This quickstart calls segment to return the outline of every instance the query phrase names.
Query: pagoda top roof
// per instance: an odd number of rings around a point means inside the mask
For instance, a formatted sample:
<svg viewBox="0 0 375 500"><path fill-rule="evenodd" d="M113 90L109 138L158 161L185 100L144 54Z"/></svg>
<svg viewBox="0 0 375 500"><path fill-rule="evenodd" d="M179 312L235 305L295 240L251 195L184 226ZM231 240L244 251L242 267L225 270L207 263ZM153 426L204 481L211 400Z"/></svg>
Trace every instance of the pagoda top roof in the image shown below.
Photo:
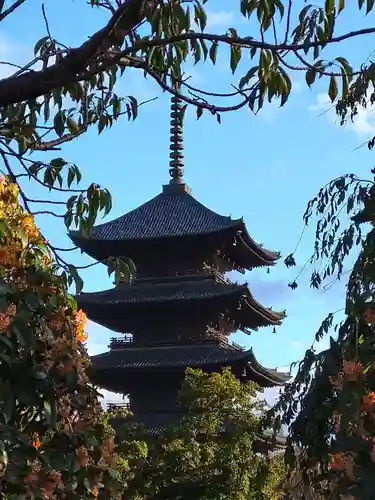
<svg viewBox="0 0 375 500"><path fill-rule="evenodd" d="M263 367L256 359L252 349L248 350L243 350L229 344L222 344L214 343L202 343L183 345L176 345L149 347L135 347L118 348L92 357L93 369L97 374L97 378L103 379L99 374L112 373L105 385L111 384L111 380L118 380L118 376L113 376L113 372L145 372L152 370L155 374L155 369L167 370L172 369L180 369L184 373L187 367L200 369L240 365L244 366L244 376L249 380L253 380L265 387L282 386L290 379L290 375Z"/></svg>
<svg viewBox="0 0 375 500"><path fill-rule="evenodd" d="M166 185L161 193L137 208L111 221L95 226L90 237L85 239L78 231L70 231L70 237L75 244L91 256L100 260L100 251L96 245L101 244L115 244L121 242L131 244L148 241L162 240L166 238L179 238L189 236L205 236L230 231L237 232L243 241L262 263L258 265L271 265L280 257L279 253L267 250L255 242L248 233L243 219L233 219L228 216L222 216L208 208L193 197L184 183L177 185Z"/></svg>

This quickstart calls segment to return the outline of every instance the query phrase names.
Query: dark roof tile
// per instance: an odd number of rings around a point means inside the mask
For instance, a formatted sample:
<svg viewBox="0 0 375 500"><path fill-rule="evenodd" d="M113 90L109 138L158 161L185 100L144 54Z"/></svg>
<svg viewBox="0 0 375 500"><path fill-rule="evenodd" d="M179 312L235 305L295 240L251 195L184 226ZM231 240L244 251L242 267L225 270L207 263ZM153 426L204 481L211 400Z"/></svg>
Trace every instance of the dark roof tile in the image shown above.
<svg viewBox="0 0 375 500"><path fill-rule="evenodd" d="M90 240L130 240L204 234L220 231L239 224L240 221L233 220L229 217L219 215L203 205L187 192L173 195L161 193L132 211L114 220L95 226ZM71 232L72 239L78 236L76 232Z"/></svg>
<svg viewBox="0 0 375 500"><path fill-rule="evenodd" d="M185 280L164 282L164 281L152 283L140 282L136 282L132 285L124 284L112 289L100 292L92 293L84 293L76 297L80 307L85 308L86 305L97 304L104 305L127 304L165 302L181 300L207 299L236 294L240 295L247 293L247 285L240 285L217 282L211 279L205 279L195 280Z"/></svg>
<svg viewBox="0 0 375 500"><path fill-rule="evenodd" d="M252 350L245 351L229 345L213 344L202 344L179 346L145 347L128 347L121 349L114 349L106 353L100 354L92 357L93 369L98 372L112 370L146 370L158 368L201 368L218 365L224 367L239 362L244 362L249 371L249 375L264 380L265 385L282 385L289 379L288 375L265 368L257 362Z"/></svg>

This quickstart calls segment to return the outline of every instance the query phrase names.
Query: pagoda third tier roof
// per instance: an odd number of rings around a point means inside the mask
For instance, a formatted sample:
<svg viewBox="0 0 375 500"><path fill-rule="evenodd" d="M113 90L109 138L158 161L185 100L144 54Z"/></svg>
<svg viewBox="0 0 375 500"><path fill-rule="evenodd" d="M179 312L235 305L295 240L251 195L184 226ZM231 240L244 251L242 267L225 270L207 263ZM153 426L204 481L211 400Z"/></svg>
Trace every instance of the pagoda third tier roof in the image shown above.
<svg viewBox="0 0 375 500"><path fill-rule="evenodd" d="M243 220L220 215L209 209L198 201L184 189L176 190L166 190L130 212L111 221L95 226L89 238L82 237L77 231L71 231L70 236L74 243L89 255L98 260L104 260L111 256L127 256L146 242L162 242L166 239L180 239L186 237L202 237L222 233L221 242L225 246L229 239L231 250L241 262L242 267L268 266L273 264L279 257L280 253L268 251L254 241L247 231ZM233 242L236 237L236 246L241 249L233 247ZM130 258L137 258L137 251L134 256L130 254ZM249 254L247 260L243 257L245 253Z"/></svg>
<svg viewBox="0 0 375 500"><path fill-rule="evenodd" d="M113 349L108 352L101 354L92 357L94 380L99 385L109 390L119 390L119 383L126 383L126 375L132 376L140 372L145 373L151 371L156 377L158 372L178 371L184 374L187 368L200 368L204 370L215 370L229 366L241 369L241 375L246 379L255 381L264 387L281 386L290 379L290 375L263 367L256 359L252 350L243 350L229 344L209 343L198 343L196 344L179 346L175 345L151 347L130 347Z"/></svg>
<svg viewBox="0 0 375 500"><path fill-rule="evenodd" d="M152 282L140 281L130 285L124 284L109 290L93 293L84 293L76 297L79 307L83 309L90 319L112 330L123 333L133 331L134 325L140 325L145 321L156 320L158 315L171 318L176 310L177 304L179 317L189 318L189 313L184 317L185 312L196 308L210 315L216 315L224 313L241 328L250 328L254 329L261 326L276 325L280 324L285 315L263 306L255 300L246 284L241 285L218 281L208 278Z"/></svg>

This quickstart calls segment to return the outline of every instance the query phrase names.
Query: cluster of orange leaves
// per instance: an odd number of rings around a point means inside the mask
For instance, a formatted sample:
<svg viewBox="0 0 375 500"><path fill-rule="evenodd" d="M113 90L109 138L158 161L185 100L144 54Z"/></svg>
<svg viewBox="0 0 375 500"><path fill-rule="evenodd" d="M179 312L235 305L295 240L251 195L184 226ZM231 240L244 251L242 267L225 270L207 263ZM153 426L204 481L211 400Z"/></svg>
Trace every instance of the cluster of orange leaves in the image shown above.
<svg viewBox="0 0 375 500"><path fill-rule="evenodd" d="M353 427L362 438L372 443L371 453L370 451L371 460L375 463L375 438L367 435L364 430L362 420L363 415L368 414L375 415L375 391L368 391L362 398L360 411L358 415L360 419ZM364 368L362 363L358 361L343 360L343 370L334 378L330 382L337 388L342 389L345 382L359 382L364 376ZM329 466L330 470L343 473L352 481L356 481L355 472L355 462L356 454L349 452L344 453L336 453L331 456ZM341 416L336 410L333 415L334 428L336 432L340 432ZM366 317L366 321L372 318L372 311L370 316L369 312Z"/></svg>
<svg viewBox="0 0 375 500"><path fill-rule="evenodd" d="M16 313L16 307L14 304L10 304L6 310L5 312L0 312L0 333L2 333L6 332L12 322L12 320Z"/></svg>
<svg viewBox="0 0 375 500"><path fill-rule="evenodd" d="M0 247L0 268L3 276L7 277L22 290L35 287L35 291L54 295L60 294L63 289L60 279L51 274L50 280L39 286L28 283L24 257L32 254L32 249L37 245L46 243L35 223L32 215L24 211L18 201L19 191L18 186L0 177L0 219L9 224L12 231L12 237L3 241ZM67 301L61 308L52 312L43 320L53 334L53 339L42 331L38 334L45 343L45 366L51 370L51 376L58 375L59 379L75 369L77 373L77 387L84 388L88 381L86 374L89 362L82 345L87 339L86 327L87 319L83 311L75 311ZM63 384L60 389L57 385L57 406L61 428L68 432L85 433L98 420L101 410L99 401L95 400L78 412L75 408ZM56 497L56 491L64 488L61 472L56 471L42 472L41 461L35 460L29 464L29 471L24 480L29 492L39 487L43 488L44 498L48 500ZM82 467L95 466L105 468L113 463L114 438L105 438L101 450L101 458L97 464L88 450L83 445L77 449L77 456ZM0 334L10 335L13 318L17 315L17 305L10 302L6 310L0 313ZM45 438L34 433L30 437L31 444L41 453L45 452ZM100 475L92 482L92 493L95 498L99 494L98 486ZM27 236L27 243L18 236L18 228ZM49 266L52 261L47 255L43 260L44 265Z"/></svg>
<svg viewBox="0 0 375 500"><path fill-rule="evenodd" d="M12 183L7 183L4 177L0 177L0 219L6 220L10 220L18 225L27 234L29 241L36 244L44 242L44 239L41 234L35 223L33 215L25 211L18 203L19 189L17 185ZM12 245L12 247L8 249L3 247L0 256L0 263L5 264L14 263L14 253L13 256L10 252L21 248L16 245Z"/></svg>
<svg viewBox="0 0 375 500"><path fill-rule="evenodd" d="M85 330L87 323L87 317L85 313L81 310L79 310L76 315L75 319L76 331L76 339L80 342L84 342L87 340L88 336Z"/></svg>

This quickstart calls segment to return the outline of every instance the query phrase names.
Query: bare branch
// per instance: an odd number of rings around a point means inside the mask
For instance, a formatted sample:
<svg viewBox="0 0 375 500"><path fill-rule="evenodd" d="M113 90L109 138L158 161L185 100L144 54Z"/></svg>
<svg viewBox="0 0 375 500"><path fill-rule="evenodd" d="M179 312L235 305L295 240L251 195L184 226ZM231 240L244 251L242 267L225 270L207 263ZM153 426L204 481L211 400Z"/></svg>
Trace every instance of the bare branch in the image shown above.
<svg viewBox="0 0 375 500"><path fill-rule="evenodd" d="M32 212L34 216L39 215L50 215L54 217L63 219L64 217L65 216L61 214L57 214L51 211L34 211L36 212Z"/></svg>
<svg viewBox="0 0 375 500"><path fill-rule="evenodd" d="M49 37L52 41L52 37L51 34L47 17L45 9L45 6L43 2L42 4L42 12L45 23L46 29Z"/></svg>
<svg viewBox="0 0 375 500"><path fill-rule="evenodd" d="M25 3L26 0L16 0L10 7L0 14L0 21L4 20L5 18L11 14L24 3ZM2 2L2 7L5 2Z"/></svg>

